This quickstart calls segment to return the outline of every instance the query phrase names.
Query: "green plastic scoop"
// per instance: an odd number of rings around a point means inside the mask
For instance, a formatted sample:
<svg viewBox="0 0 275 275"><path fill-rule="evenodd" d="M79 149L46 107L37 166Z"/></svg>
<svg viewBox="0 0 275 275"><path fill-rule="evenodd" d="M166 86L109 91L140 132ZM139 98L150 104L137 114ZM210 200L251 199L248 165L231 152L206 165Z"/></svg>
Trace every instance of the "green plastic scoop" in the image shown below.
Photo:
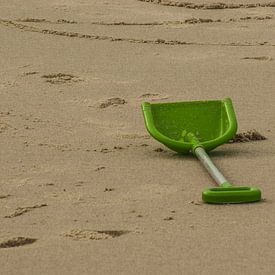
<svg viewBox="0 0 275 275"><path fill-rule="evenodd" d="M165 103L156 103L152 104L147 102L142 103L142 108L146 127L151 136L171 149L179 153L186 154L193 153L201 162L219 186L220 187L208 188L202 192L202 198L204 202L211 203L240 203L255 202L261 200L261 192L258 188L239 186L232 186L221 173L206 153L223 144L235 136L237 129L237 122L232 103L230 97L222 100L200 101Z"/></svg>

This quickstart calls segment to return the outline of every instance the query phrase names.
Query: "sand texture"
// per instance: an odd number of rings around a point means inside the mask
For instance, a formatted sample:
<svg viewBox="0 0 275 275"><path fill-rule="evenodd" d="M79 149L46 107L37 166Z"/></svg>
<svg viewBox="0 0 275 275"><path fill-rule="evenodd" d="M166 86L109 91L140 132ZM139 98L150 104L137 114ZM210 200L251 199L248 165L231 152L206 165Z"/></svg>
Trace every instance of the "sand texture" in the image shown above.
<svg viewBox="0 0 275 275"><path fill-rule="evenodd" d="M66 0L0 0L0 220L0 274L17 275L26 274L195 274L275 274L275 184L275 122L275 2L256 0L177 0L84 0L80 1ZM238 121L238 136L211 152L212 159L231 182L237 185L259 186L263 193L263 200L259 203L240 205L207 205L200 200L203 188L216 185L194 157L178 155L151 138L145 128L140 106L143 101L159 102L219 99L232 97Z"/></svg>

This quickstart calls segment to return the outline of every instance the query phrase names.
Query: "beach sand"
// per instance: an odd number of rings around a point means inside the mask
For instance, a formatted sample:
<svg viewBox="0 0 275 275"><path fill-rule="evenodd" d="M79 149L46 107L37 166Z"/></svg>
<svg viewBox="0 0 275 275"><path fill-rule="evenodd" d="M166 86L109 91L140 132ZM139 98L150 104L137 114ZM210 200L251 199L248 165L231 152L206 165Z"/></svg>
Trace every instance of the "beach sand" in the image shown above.
<svg viewBox="0 0 275 275"><path fill-rule="evenodd" d="M213 7L214 0L193 1L191 6L184 6L183 1L162 1L108 0L103 1L89 0L74 1L70 0L28 1L2 0L0 4L0 130L1 149L0 160L0 252L1 274L275 274L275 216L274 212L275 194L274 180L275 126L275 94L275 6L269 1L223 1L223 5ZM206 205L201 200L201 190L215 184L194 157L177 155L150 137L145 128L140 106L143 101L157 102L219 99L232 97L241 133L254 129L268 139L250 142L225 144L211 153L213 160L233 183L260 187L263 193L263 200L259 203L239 205Z"/></svg>

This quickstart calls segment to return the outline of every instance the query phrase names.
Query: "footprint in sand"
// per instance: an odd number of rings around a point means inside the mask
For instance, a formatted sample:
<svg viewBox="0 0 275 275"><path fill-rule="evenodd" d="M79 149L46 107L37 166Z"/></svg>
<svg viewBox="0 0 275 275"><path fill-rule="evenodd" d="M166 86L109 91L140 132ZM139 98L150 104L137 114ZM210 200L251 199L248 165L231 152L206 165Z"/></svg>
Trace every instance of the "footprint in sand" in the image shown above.
<svg viewBox="0 0 275 275"><path fill-rule="evenodd" d="M44 75L41 77L46 79L46 82L53 84L59 84L72 83L82 81L84 81L78 77L71 74L59 73L53 73L51 74Z"/></svg>
<svg viewBox="0 0 275 275"><path fill-rule="evenodd" d="M114 106L123 105L127 103L126 100L123 99L118 97L113 97L115 98L110 98L106 100L105 101L100 103L98 107L101 108L106 108L110 106Z"/></svg>
<svg viewBox="0 0 275 275"><path fill-rule="evenodd" d="M114 238L119 237L125 234L130 233L130 231L120 230L102 230L98 231L92 230L87 230L75 229L63 234L63 236L71 238L74 240L103 240L110 239Z"/></svg>
<svg viewBox="0 0 275 275"><path fill-rule="evenodd" d="M31 244L37 241L37 239L33 238L19 237L15 237L7 240L0 241L0 248L9 248L22 246L26 245Z"/></svg>

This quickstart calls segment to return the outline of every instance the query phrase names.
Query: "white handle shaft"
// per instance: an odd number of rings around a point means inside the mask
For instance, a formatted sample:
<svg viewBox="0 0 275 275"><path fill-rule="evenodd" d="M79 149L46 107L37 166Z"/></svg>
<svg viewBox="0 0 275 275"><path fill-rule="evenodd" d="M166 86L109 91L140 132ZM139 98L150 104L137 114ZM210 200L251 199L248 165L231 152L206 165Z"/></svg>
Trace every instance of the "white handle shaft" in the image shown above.
<svg viewBox="0 0 275 275"><path fill-rule="evenodd" d="M218 185L222 185L224 183L228 182L215 165L211 160L208 155L202 147L197 147L195 150L195 154L209 173L213 178Z"/></svg>

